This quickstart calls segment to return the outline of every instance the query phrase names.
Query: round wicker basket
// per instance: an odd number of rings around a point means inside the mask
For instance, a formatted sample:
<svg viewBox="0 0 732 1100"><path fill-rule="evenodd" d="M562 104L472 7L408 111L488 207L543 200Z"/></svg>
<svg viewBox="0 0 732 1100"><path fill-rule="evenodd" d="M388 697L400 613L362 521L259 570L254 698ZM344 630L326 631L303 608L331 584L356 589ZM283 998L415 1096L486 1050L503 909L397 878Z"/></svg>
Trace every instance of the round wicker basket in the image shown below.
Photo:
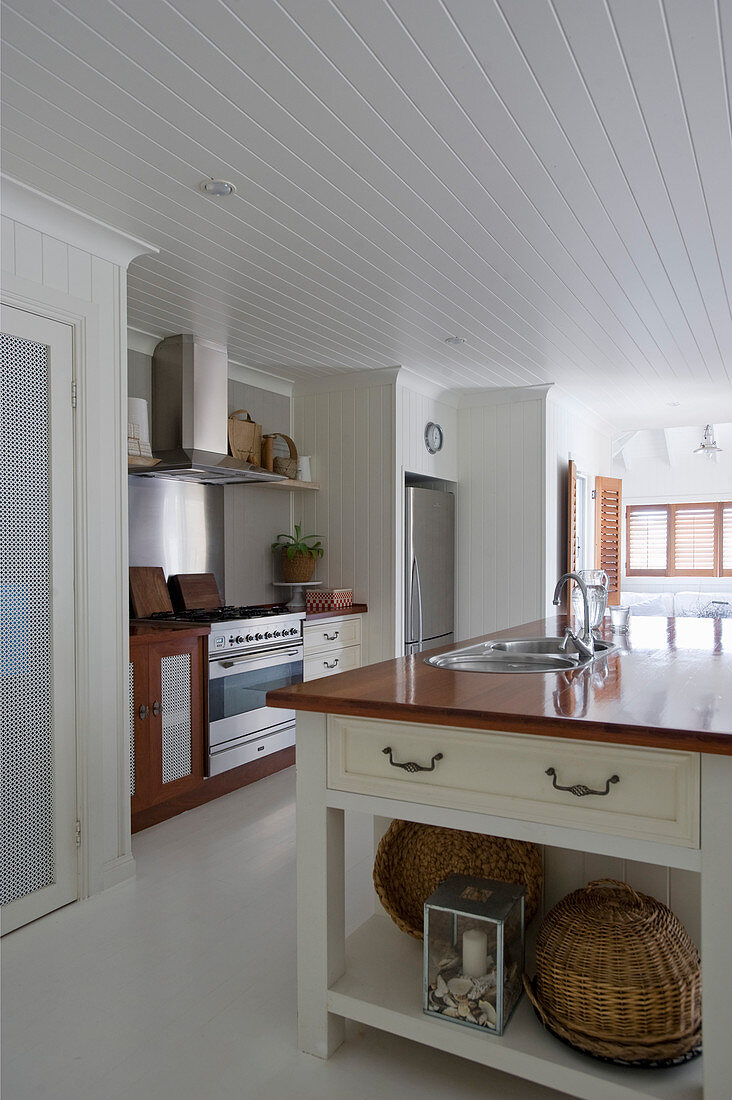
<svg viewBox="0 0 732 1100"><path fill-rule="evenodd" d="M399 820L394 820L378 846L373 873L374 885L382 905L401 930L418 939L423 939L423 910L425 901L440 882L453 872L523 885L526 889L525 918L527 925L538 910L543 882L542 856L539 847L529 843Z"/></svg>
<svg viewBox="0 0 732 1100"><path fill-rule="evenodd" d="M671 1063L701 1049L701 978L699 953L679 920L665 905L617 880L598 880L566 896L544 918L537 938L535 983L524 982L527 993L546 1026L561 1038L585 1052L601 1058L636 1063Z"/></svg>

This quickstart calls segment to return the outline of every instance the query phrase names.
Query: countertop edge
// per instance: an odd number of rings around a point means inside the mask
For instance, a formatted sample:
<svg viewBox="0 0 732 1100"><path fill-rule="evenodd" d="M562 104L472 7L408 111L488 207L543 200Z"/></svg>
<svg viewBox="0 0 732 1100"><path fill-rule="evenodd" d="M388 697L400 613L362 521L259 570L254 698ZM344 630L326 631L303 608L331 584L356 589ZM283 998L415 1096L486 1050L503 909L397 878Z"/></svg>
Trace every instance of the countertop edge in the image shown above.
<svg viewBox="0 0 732 1100"><path fill-rule="evenodd" d="M732 740L728 735L684 730L655 729L618 724L609 725L565 718L518 717L514 714L475 712L462 710L458 712L413 704L383 704L364 702L339 701L316 696L295 700L286 688L282 693L271 691L267 697L268 705L299 711L330 714L348 717L363 717L386 721L401 721L496 732L511 732L566 739L630 745L650 748L732 755Z"/></svg>

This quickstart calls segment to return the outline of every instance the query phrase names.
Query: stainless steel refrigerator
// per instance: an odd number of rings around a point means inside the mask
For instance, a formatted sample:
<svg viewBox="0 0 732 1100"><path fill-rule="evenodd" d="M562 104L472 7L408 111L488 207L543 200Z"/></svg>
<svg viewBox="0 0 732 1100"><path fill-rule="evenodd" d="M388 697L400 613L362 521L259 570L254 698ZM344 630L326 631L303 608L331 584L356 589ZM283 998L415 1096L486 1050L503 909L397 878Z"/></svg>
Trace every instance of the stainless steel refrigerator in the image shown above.
<svg viewBox="0 0 732 1100"><path fill-rule="evenodd" d="M409 655L451 644L454 640L454 524L455 502L454 494L425 488L408 487L406 491L405 512L406 565L405 588L405 653Z"/></svg>

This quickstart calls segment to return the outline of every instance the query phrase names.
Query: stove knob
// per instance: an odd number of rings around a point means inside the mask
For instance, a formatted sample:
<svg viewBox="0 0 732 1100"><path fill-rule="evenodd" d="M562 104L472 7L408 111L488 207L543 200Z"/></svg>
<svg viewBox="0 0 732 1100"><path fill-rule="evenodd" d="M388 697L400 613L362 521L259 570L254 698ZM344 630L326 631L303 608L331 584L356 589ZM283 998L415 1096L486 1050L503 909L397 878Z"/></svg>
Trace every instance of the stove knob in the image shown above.
<svg viewBox="0 0 732 1100"><path fill-rule="evenodd" d="M295 627L289 629L291 630L289 631L290 635L294 635L298 634L298 632L297 628L293 628Z"/></svg>
<svg viewBox="0 0 732 1100"><path fill-rule="evenodd" d="M267 631L266 633L265 631L265 639L270 640L273 638L273 634L271 632Z"/></svg>
<svg viewBox="0 0 732 1100"><path fill-rule="evenodd" d="M241 644L244 642L244 638L240 635L236 637L236 642L237 644Z"/></svg>
<svg viewBox="0 0 732 1100"><path fill-rule="evenodd" d="M281 636L281 632L277 630L275 630L273 636L274 638L278 638Z"/></svg>
<svg viewBox="0 0 732 1100"><path fill-rule="evenodd" d="M248 634L245 639L247 643L250 643L254 641L254 639L253 635L249 634Z"/></svg>
<svg viewBox="0 0 732 1100"><path fill-rule="evenodd" d="M257 633L255 636L255 640L258 641L259 641L263 640L263 637L261 633Z"/></svg>

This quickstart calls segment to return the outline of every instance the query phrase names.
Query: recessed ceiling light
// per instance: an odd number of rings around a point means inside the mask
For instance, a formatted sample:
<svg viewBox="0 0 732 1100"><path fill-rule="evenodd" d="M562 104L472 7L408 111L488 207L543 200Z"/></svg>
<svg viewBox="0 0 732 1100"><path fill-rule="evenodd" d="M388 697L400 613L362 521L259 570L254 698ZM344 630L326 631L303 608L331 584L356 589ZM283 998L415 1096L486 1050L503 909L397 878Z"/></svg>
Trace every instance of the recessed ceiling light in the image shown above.
<svg viewBox="0 0 732 1100"><path fill-rule="evenodd" d="M666 404L670 407L678 407L680 406L680 402L678 401L670 401Z"/></svg>
<svg viewBox="0 0 732 1100"><path fill-rule="evenodd" d="M466 343L466 339L458 336L451 336L446 338L445 338L444 342L456 347Z"/></svg>
<svg viewBox="0 0 732 1100"><path fill-rule="evenodd" d="M205 193L217 197L226 197L236 192L236 186L229 181L221 179L211 178L202 181L199 185L200 190Z"/></svg>

